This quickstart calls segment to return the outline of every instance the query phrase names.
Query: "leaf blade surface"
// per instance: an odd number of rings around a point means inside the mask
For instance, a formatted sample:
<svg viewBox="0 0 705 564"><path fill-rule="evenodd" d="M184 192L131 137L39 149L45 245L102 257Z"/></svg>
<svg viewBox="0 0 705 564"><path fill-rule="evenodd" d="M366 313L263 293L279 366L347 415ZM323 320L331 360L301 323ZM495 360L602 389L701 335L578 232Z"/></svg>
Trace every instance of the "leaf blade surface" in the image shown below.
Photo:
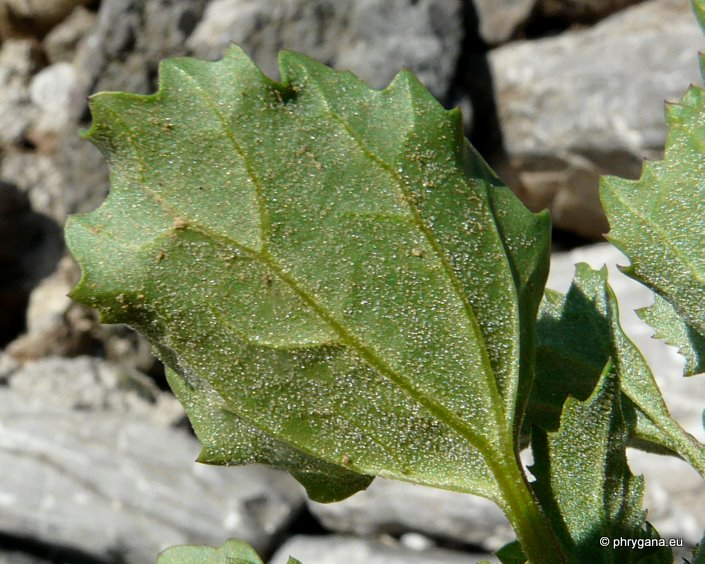
<svg viewBox="0 0 705 564"><path fill-rule="evenodd" d="M94 123L88 136L108 157L113 188L106 204L90 214L70 219L66 237L84 272L73 297L100 310L103 321L128 323L147 335L173 372L169 377L206 443L202 459L226 464L254 459L242 449L224 449L223 429L267 448L259 461L286 467L295 459L316 470L310 490L326 468L341 480L339 491L317 490L322 501L347 495L377 474L501 499L497 478L511 456L520 384L519 360L534 351L520 343L521 333L530 334L546 269L548 222L518 207L464 140L458 113L444 111L410 74L403 73L383 92L372 91L349 73L337 73L301 55L286 53L280 58L282 85L269 81L237 47L217 64L179 58L161 65L161 89L153 96L100 94L91 101ZM528 233L522 238L511 219L493 216L497 198L509 203Z"/></svg>

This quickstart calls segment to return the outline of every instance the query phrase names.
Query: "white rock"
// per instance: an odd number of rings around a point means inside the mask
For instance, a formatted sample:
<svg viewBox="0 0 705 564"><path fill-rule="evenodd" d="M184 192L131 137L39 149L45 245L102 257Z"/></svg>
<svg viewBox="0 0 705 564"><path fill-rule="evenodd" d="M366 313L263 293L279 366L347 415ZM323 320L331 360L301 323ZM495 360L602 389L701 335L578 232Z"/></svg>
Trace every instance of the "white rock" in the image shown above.
<svg viewBox="0 0 705 564"><path fill-rule="evenodd" d="M74 123L76 116L72 115L72 109L76 107L76 99L82 95L82 88L77 71L73 65L67 62L59 62L43 69L33 77L30 87L31 100L39 110L40 114L35 124L35 128L43 133L57 133L61 132Z"/></svg>
<svg viewBox="0 0 705 564"><path fill-rule="evenodd" d="M263 552L269 550L273 539L290 521L302 502L302 489L287 475L261 467L227 468L209 467L193 462L200 447L194 438L182 430L156 425L139 417L113 413L69 410L53 405L49 397L39 406L18 391L0 387L0 466L3 470L0 486L0 530L4 534L74 549L100 561L153 562L160 550L178 544L200 544L219 545L229 538L243 538Z"/></svg>
<svg viewBox="0 0 705 564"><path fill-rule="evenodd" d="M514 535L503 513L494 503L479 497L415 485L403 482L376 478L368 489L338 503L332 504L322 504L309 501L309 508L324 526L335 531L365 536L387 533L397 534L406 531L416 531L428 536L445 538L477 546L488 551L494 551L513 539Z"/></svg>
<svg viewBox="0 0 705 564"><path fill-rule="evenodd" d="M20 142L33 121L36 111L30 102L29 83L36 64L34 60L32 42L25 40L7 40L0 45L0 91L0 144L10 144Z"/></svg>
<svg viewBox="0 0 705 564"><path fill-rule="evenodd" d="M68 257L63 257L60 262L55 272L50 276L42 280L37 287L32 290L27 311L27 333L47 333L63 323L64 316L73 302L68 294L77 280L72 280L69 276L73 271L72 259Z"/></svg>

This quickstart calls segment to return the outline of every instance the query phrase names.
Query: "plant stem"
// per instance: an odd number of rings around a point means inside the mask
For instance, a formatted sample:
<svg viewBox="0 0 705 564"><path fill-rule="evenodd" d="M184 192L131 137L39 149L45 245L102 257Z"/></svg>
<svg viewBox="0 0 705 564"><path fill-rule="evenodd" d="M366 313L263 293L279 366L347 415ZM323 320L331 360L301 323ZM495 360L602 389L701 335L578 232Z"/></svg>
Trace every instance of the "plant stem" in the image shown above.
<svg viewBox="0 0 705 564"><path fill-rule="evenodd" d="M489 462L503 496L503 502L502 507L515 533L529 564L567 564L568 560L562 549L546 516L541 509L527 481L519 462L516 458L512 457L507 460Z"/></svg>

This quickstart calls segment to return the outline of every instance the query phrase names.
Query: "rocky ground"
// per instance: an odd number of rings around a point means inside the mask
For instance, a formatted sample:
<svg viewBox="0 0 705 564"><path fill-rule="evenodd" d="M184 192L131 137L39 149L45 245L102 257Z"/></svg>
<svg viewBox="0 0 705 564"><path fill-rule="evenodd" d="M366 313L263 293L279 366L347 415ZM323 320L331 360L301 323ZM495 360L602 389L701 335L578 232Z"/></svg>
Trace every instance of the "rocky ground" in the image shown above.
<svg viewBox="0 0 705 564"><path fill-rule="evenodd" d="M643 158L659 158L664 141L663 99L676 101L690 83L700 83L696 53L705 43L685 0L366 0L62 0L0 0L0 433L0 564L39 562L150 562L163 547L181 543L219 544L232 536L250 541L270 562L285 562L289 553L308 563L444 563L477 561L513 537L502 514L485 500L379 479L366 491L335 505L307 502L300 487L286 475L260 467L222 469L193 463L199 447L145 342L124 327L98 325L93 314L65 297L79 273L65 253L61 231L67 214L94 209L108 193L108 173L100 154L77 134L91 122L85 96L100 90L155 91L160 59L180 54L217 60L231 41L241 44L268 74L276 75L276 52L284 47L301 51L338 68L350 69L376 87L384 87L400 67L410 67L445 105L462 107L468 136L530 208L550 208L563 248L581 242L581 248L554 254L549 286L566 290L576 261L613 265L626 260L599 238L608 229L596 198L599 174L637 177ZM646 474L649 518L663 535L696 544L705 528L705 490L696 474L677 460L634 452L629 454L633 472ZM705 379L680 377L680 357L655 339L631 311L649 302L649 292L610 268L628 332L645 352L676 418L693 434L704 439L701 416Z"/></svg>

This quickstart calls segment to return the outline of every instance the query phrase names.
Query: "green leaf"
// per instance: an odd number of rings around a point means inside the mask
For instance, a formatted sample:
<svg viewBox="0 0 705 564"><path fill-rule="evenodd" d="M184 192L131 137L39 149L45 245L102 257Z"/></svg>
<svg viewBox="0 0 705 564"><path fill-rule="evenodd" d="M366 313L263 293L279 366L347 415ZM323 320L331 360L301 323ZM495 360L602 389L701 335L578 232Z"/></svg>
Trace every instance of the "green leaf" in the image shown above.
<svg viewBox="0 0 705 564"><path fill-rule="evenodd" d="M549 219L529 213L497 180L463 137L460 112L444 110L409 72L402 72L385 91L373 91L350 73L338 73L303 56L285 52L280 55L281 85L266 79L239 48L233 47L218 64L180 58L162 63L160 92L150 96L104 93L90 100L94 123L87 135L104 153L110 165L112 189L106 203L93 213L69 219L66 238L83 271L72 297L99 310L104 322L127 323L147 335L172 371L169 378L205 446L200 460L222 464L259 462L290 469L316 499L329 501L349 495L377 475L482 495L498 502L515 519L541 519L522 477L514 442L531 380L532 334L548 263Z"/></svg>
<svg viewBox="0 0 705 564"><path fill-rule="evenodd" d="M612 540L621 538L653 540L658 538L656 532L645 524L645 513L642 509L643 478L631 476L626 458L627 441L630 433L621 408L620 384L616 365L609 359L592 394L584 401L569 397L565 403L558 431L549 434L536 427L531 437L535 464L530 468L536 479L534 490L553 524L563 523L562 539L565 550L575 562L588 562L621 563L647 561L654 562L672 562L671 550L667 548L639 549L613 545ZM608 538L608 544L603 547L601 541Z"/></svg>
<svg viewBox="0 0 705 564"><path fill-rule="evenodd" d="M594 271L588 265L579 264L571 287L565 296L549 290L543 302L538 324L536 384L533 391L528 413L529 421L550 432L557 429L564 402L570 396L584 401L591 394L608 359L612 358L621 383L625 416L636 419L631 444L646 450L664 453L676 453L686 460L705 477L705 447L678 425L669 414L651 370L640 352L624 333L619 323L619 311L616 297L607 283L607 270Z"/></svg>
<svg viewBox="0 0 705 564"><path fill-rule="evenodd" d="M183 545L171 547L160 553L157 559L157 564L182 564L186 563L193 564L264 564L252 547L247 542L236 540L229 540L220 547L216 548L207 546Z"/></svg>
<svg viewBox="0 0 705 564"><path fill-rule="evenodd" d="M701 336L700 343L679 344L680 348L700 348L705 337L705 214L705 90L694 86L688 90L679 103L666 105L666 117L669 127L664 160L659 162L645 162L640 180L636 181L608 177L601 180L601 199L611 227L607 238L627 255L631 264L624 272L647 285L672 304L674 309L692 331L682 332L682 337ZM659 328L670 325L670 320L656 321L657 312L652 312L652 320ZM702 14L702 2L695 3L697 14Z"/></svg>

